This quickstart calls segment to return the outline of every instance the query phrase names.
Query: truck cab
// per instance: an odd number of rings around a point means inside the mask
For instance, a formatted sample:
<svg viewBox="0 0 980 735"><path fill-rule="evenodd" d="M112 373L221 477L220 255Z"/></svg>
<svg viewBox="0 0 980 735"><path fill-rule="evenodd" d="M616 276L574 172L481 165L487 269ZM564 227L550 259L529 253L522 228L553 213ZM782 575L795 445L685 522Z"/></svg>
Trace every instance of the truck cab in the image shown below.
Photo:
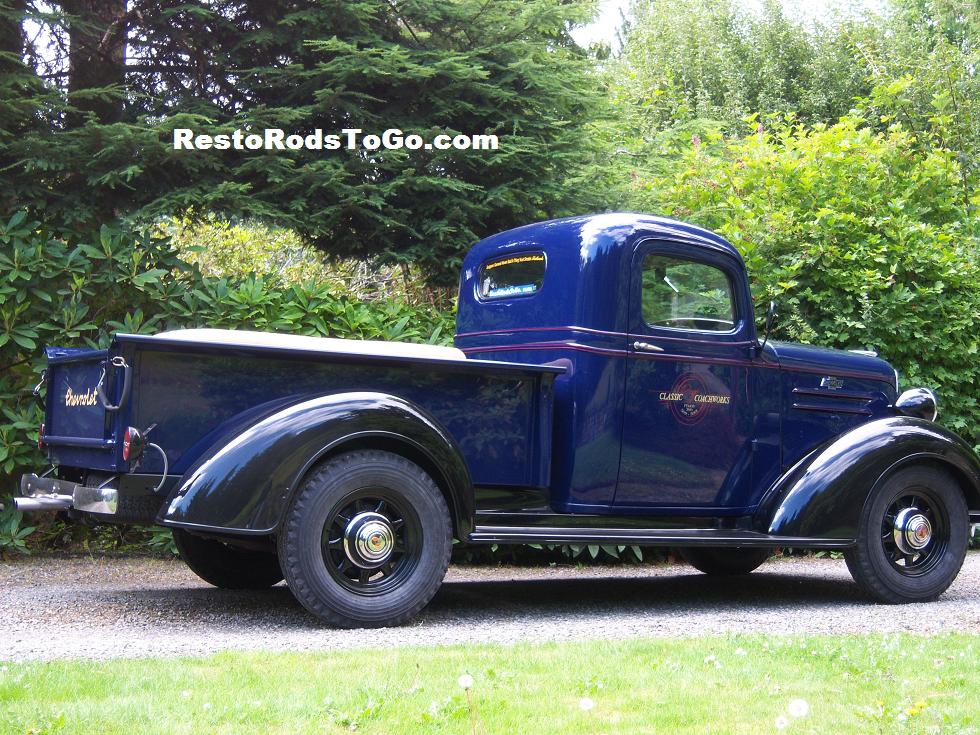
<svg viewBox="0 0 980 735"><path fill-rule="evenodd" d="M730 518L750 516L758 509L767 489L785 470L828 440L874 418L887 416L898 395L897 374L885 361L870 355L768 341L762 346L743 259L725 239L697 227L645 215L612 214L561 220L517 229L482 241L466 257L460 283L456 345L471 358L564 366L555 384L555 426L550 503L556 512Z"/></svg>

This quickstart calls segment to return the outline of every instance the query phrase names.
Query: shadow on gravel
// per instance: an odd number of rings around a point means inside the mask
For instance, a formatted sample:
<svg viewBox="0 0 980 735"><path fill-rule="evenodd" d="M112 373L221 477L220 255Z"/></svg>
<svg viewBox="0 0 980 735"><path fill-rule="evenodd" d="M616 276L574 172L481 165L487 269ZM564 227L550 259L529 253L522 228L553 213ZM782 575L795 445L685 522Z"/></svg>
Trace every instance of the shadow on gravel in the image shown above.
<svg viewBox="0 0 980 735"><path fill-rule="evenodd" d="M720 609L785 612L785 607L800 604L814 607L868 603L850 580L758 573L738 578L719 578L696 574L668 577L553 579L506 581L466 581L446 582L420 618L431 623L492 618L501 623L522 621L528 614L565 617L663 613L678 614ZM146 613L185 624L230 623L307 629L316 624L283 585L260 591L235 591L210 588L154 589L113 593L112 598L125 610L130 608L126 597L139 598L139 603L127 617L145 619Z"/></svg>
<svg viewBox="0 0 980 735"><path fill-rule="evenodd" d="M429 607L429 611L461 616L528 612L594 615L598 611L619 614L662 610L674 613L686 611L697 612L699 608L751 608L756 611L777 610L789 605L802 604L810 605L863 603L867 600L849 580L833 580L777 574L756 574L740 577L724 578L694 574L682 576L639 578L605 578L519 581L463 582L445 583Z"/></svg>

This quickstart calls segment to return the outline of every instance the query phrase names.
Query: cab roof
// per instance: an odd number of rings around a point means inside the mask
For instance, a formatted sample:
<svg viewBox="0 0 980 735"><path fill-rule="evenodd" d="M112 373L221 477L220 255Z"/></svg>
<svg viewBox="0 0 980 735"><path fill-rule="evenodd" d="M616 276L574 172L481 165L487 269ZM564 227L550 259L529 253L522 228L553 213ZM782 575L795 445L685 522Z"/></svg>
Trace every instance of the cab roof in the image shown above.
<svg viewBox="0 0 980 735"><path fill-rule="evenodd" d="M478 242L465 257L461 275L457 319L457 334L521 327L572 325L603 330L623 330L631 263L636 244L642 240L655 239L685 244L734 259L744 271L744 263L736 248L723 238L703 228L667 218L637 213L607 213L557 219L523 226L493 235ZM547 264L541 291L530 298L483 300L477 295L482 265L503 256L530 252L544 252Z"/></svg>
<svg viewBox="0 0 980 735"><path fill-rule="evenodd" d="M591 252L599 246L631 246L637 239L650 237L676 241L687 241L725 252L741 260L741 256L733 245L717 234L698 226L663 217L639 213L616 212L561 218L530 224L495 234L476 243L464 261L464 269L473 261L482 262L496 253L508 251L509 245L568 246L574 244Z"/></svg>

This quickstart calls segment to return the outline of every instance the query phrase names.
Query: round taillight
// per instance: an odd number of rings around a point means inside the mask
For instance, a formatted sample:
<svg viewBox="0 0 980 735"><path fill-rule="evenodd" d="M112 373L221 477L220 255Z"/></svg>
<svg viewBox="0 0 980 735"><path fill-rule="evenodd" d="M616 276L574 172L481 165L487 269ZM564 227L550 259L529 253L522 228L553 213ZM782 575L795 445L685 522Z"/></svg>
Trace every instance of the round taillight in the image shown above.
<svg viewBox="0 0 980 735"><path fill-rule="evenodd" d="M137 429L131 426L126 428L123 437L123 442L122 453L124 461L137 460L142 454L145 447L145 439L142 433Z"/></svg>

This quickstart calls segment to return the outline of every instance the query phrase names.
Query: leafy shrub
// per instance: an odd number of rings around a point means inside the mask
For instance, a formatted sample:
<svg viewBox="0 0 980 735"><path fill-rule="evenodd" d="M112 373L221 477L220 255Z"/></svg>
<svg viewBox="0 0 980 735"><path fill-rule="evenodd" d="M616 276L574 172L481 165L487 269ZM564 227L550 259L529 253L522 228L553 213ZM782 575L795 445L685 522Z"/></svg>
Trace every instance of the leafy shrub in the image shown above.
<svg viewBox="0 0 980 735"><path fill-rule="evenodd" d="M166 329L201 326L279 331L306 335L444 343L452 339L453 312L396 300L358 301L333 284L314 281L286 284L280 278L251 275L241 279L207 277L179 257L168 238L106 225L94 233L50 228L17 212L6 223L0 222L0 408L0 495L12 493L16 478L26 469L39 467L44 460L36 448L37 431L43 414L30 393L44 366L43 345L106 347L113 332L152 333Z"/></svg>
<svg viewBox="0 0 980 735"><path fill-rule="evenodd" d="M171 241L180 257L187 262L196 265L204 276L240 278L256 273L278 278L287 283L299 283L313 279L324 282L332 274L324 261L322 253L306 245L295 232L255 222L234 222L220 218L211 211L199 216L192 208L179 217L172 217L162 222L159 228L160 233Z"/></svg>
<svg viewBox="0 0 980 735"><path fill-rule="evenodd" d="M884 32L880 19L859 11L841 15L824 13L816 17L793 17L780 2L751 4L729 0L633 0L631 24L625 36L622 53L610 64L614 99L621 104L621 116L647 134L698 118L712 118L734 128L741 116L751 111L782 112L793 110L809 122L834 120L852 108L854 98L869 92L869 63L863 50L880 45Z"/></svg>
<svg viewBox="0 0 980 735"><path fill-rule="evenodd" d="M191 209L179 217L169 218L160 224L158 231L172 243L179 257L186 262L197 266L204 276L219 278L224 277L240 281L250 275L261 274L266 281L275 281L285 286L307 282L313 280L337 293L345 293L358 302L393 300L411 305L429 304L448 312L452 310L455 297L455 289L429 287L419 268L408 264L386 265L377 260L335 259L328 261L323 252L309 246L293 230L271 227L255 220L231 222L210 212L201 215Z"/></svg>
<svg viewBox="0 0 980 735"><path fill-rule="evenodd" d="M926 385L939 390L942 423L980 445L980 411L974 387L980 383L976 324L980 315L980 266L978 262L980 221L963 205L957 158L945 148L919 149L914 136L897 124L878 133L852 115L831 126L804 127L789 121L768 121L768 131L753 117L748 121L756 133L730 141L718 135L687 145L676 173L639 182L636 195L642 207L699 223L728 237L744 255L753 283L753 294L760 304L776 299L782 316L775 336L841 348L875 348L901 371L903 386Z"/></svg>
<svg viewBox="0 0 980 735"><path fill-rule="evenodd" d="M171 529L154 526L144 528L147 536L146 541L146 548L153 553L165 556L176 556L178 552Z"/></svg>
<svg viewBox="0 0 980 735"><path fill-rule="evenodd" d="M121 232L105 227L95 233L56 233L28 220L22 211L0 225L0 404L3 416L0 420L0 495L13 486L10 480L22 470L41 461L35 446L42 413L29 391L38 382L44 365L42 345L93 345L106 340L109 330L148 331L159 327L163 317L156 313L157 294L150 287L166 275L173 281L185 283L191 274L184 265L174 258L162 241L140 236L126 239Z"/></svg>
<svg viewBox="0 0 980 735"><path fill-rule="evenodd" d="M26 539L36 530L33 526L22 526L23 514L11 507L4 507L0 512L0 559L4 558L13 552L28 554Z"/></svg>
<svg viewBox="0 0 980 735"><path fill-rule="evenodd" d="M453 550L452 563L473 564L512 564L522 566L531 566L576 563L607 564L661 563L671 558L669 549L664 547L643 547L635 545L584 544L469 545L458 544Z"/></svg>

